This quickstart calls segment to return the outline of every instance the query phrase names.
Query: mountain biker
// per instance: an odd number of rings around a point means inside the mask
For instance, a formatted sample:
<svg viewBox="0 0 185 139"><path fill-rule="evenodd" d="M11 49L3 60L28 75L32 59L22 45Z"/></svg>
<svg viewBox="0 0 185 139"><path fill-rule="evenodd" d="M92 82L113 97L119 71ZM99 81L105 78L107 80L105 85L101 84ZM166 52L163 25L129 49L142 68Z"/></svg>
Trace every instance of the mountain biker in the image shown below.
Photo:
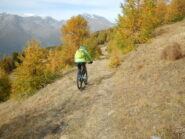
<svg viewBox="0 0 185 139"><path fill-rule="evenodd" d="M94 63L92 61L92 59L90 55L87 51L85 47L84 46L80 46L78 50L76 51L74 59L75 57L75 60L74 60L77 65L78 69L78 71L81 71L82 66L83 68L84 69L86 70L86 62L90 61L89 62L90 64Z"/></svg>

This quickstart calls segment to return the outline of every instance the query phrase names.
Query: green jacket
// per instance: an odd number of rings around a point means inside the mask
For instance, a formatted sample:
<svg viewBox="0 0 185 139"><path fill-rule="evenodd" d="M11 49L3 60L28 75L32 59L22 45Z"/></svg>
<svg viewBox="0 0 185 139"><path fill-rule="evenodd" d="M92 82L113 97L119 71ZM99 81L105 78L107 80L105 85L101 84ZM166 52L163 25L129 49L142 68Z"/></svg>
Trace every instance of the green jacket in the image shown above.
<svg viewBox="0 0 185 139"><path fill-rule="evenodd" d="M90 55L87 51L88 50L82 49L78 49L75 54L75 55L74 59L75 63L79 63L83 62L92 61L92 59Z"/></svg>

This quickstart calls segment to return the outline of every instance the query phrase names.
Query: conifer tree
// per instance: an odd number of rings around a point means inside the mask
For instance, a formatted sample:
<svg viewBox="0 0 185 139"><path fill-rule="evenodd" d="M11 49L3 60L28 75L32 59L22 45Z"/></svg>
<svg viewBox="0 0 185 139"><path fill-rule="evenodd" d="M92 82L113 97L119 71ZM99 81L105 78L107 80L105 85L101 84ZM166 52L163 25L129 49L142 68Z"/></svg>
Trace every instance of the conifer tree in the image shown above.
<svg viewBox="0 0 185 139"><path fill-rule="evenodd" d="M62 62L62 48L59 46L54 49L49 51L48 58L47 68L52 74L56 74L62 70L62 65L63 67Z"/></svg>
<svg viewBox="0 0 185 139"><path fill-rule="evenodd" d="M157 25L158 22L156 14L156 0L144 0L141 5L141 13L140 17L139 21L140 19L139 34L139 42L145 42L149 37L149 36Z"/></svg>
<svg viewBox="0 0 185 139"><path fill-rule="evenodd" d="M17 94L24 95L30 95L38 89L42 87L47 83L48 79L47 75L45 71L46 70L46 66L45 62L47 59L47 49L43 48L41 48L39 43L33 40L34 41L27 42L27 48L24 49L24 56L20 55L19 58L22 62L23 63L17 63L17 68L15 71L15 78L13 81L13 95L19 95Z"/></svg>
<svg viewBox="0 0 185 139"><path fill-rule="evenodd" d="M136 43L137 44L145 42L149 37L149 36L157 24L157 19L155 11L156 7L156 0L126 0L124 4L121 5L122 11L123 14L119 16L118 27L117 25L116 32L116 36L115 40L117 40L116 43L117 46L126 52L132 50L132 49Z"/></svg>
<svg viewBox="0 0 185 139"><path fill-rule="evenodd" d="M134 43L138 43L139 41L138 33L140 29L140 24L141 10L140 12L141 1L139 0L126 0L124 4L121 4L122 11L122 15L119 15L118 25L116 29L116 33L114 34L115 38L116 41L113 41L117 44L113 44L111 45L116 45L123 51L130 49L131 51L132 47L133 49Z"/></svg>
<svg viewBox="0 0 185 139"><path fill-rule="evenodd" d="M63 26L61 30L62 34L63 35L61 39L64 44L67 45L73 45L78 46L83 43L83 41L89 34L88 24L86 20L81 16L79 15L80 16L73 17L67 21L67 23Z"/></svg>
<svg viewBox="0 0 185 139"><path fill-rule="evenodd" d="M9 80L8 77L8 76L4 70L0 67L0 102L5 101L7 100L10 94L11 89L11 85Z"/></svg>
<svg viewBox="0 0 185 139"><path fill-rule="evenodd" d="M55 50L50 50L49 53L48 57L48 61L49 61L47 65L48 70L52 72L50 73L54 73L53 74L57 72L57 59Z"/></svg>
<svg viewBox="0 0 185 139"><path fill-rule="evenodd" d="M2 66L5 71L5 72L9 73L15 68L13 58L12 56L4 56L2 60Z"/></svg>
<svg viewBox="0 0 185 139"><path fill-rule="evenodd" d="M63 64L63 68L74 63L74 56L75 52L78 48L79 46L83 44L84 40L88 37L89 33L88 24L86 20L81 16L79 15L80 16L73 17L67 21L67 23L63 26L61 30L62 34L62 38L61 39L64 44L63 48L62 49L62 57L61 59Z"/></svg>
<svg viewBox="0 0 185 139"><path fill-rule="evenodd" d="M86 48L90 54L93 59L98 58L102 53L99 45L98 44L99 41L98 38L91 36L85 40L83 44L85 47L86 45Z"/></svg>
<svg viewBox="0 0 185 139"><path fill-rule="evenodd" d="M185 0L172 0L168 8L167 14L166 17L166 22L172 22L180 20L184 18L185 16Z"/></svg>
<svg viewBox="0 0 185 139"><path fill-rule="evenodd" d="M167 12L167 8L168 8L166 0L159 0L157 1L156 10L156 16L158 21L157 22L158 25L160 25L164 23L165 23L165 19Z"/></svg>
<svg viewBox="0 0 185 139"><path fill-rule="evenodd" d="M74 45L64 45L62 50L61 57L61 63L62 61L61 66L63 68L65 68L74 64L74 55L78 47Z"/></svg>

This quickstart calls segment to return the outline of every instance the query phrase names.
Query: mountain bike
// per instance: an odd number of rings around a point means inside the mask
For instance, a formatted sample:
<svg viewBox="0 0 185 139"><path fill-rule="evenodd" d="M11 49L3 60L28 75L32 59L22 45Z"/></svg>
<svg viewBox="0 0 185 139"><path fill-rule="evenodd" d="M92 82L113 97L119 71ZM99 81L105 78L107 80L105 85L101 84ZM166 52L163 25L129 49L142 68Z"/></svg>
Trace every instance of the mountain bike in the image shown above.
<svg viewBox="0 0 185 139"><path fill-rule="evenodd" d="M88 81L88 76L87 69L83 66L80 67L82 68L78 71L77 76L77 87L80 91L81 90L85 88L85 85L87 85ZM92 64L92 62L87 63L90 64Z"/></svg>

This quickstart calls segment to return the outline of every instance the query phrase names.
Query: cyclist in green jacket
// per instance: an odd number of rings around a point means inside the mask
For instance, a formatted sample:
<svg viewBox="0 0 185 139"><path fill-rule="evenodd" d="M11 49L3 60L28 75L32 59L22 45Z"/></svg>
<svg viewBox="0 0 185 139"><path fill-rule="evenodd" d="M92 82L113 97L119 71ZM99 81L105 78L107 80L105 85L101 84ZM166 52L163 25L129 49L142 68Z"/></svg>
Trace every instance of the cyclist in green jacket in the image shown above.
<svg viewBox="0 0 185 139"><path fill-rule="evenodd" d="M92 59L90 55L87 51L85 47L84 46L80 46L78 50L76 51L75 55L74 60L78 67L78 71L80 71L82 67L82 65L85 70L86 70L86 62L90 61L89 62L91 65L92 63Z"/></svg>

